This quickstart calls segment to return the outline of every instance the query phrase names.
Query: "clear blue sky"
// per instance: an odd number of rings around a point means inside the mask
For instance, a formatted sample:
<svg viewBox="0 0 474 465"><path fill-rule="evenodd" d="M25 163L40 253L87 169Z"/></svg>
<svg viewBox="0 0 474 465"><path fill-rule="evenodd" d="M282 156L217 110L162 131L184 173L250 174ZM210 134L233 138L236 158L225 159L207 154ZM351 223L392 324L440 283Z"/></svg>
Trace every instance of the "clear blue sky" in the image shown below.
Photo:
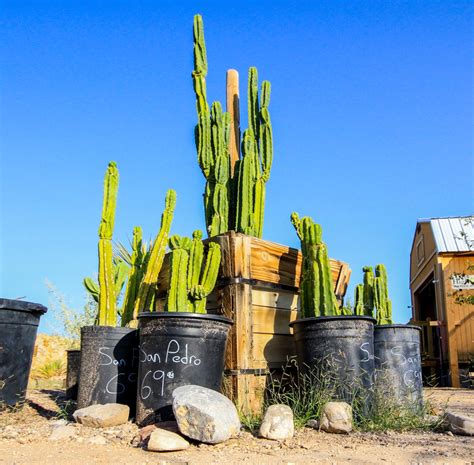
<svg viewBox="0 0 474 465"><path fill-rule="evenodd" d="M157 233L165 191L172 186L179 192L173 232L183 234L204 226L201 197L204 181L197 164L192 131L196 120L192 79L192 15L203 13L209 61L208 98L224 100L226 68L237 68L245 82L248 66L258 66L260 78L272 81L271 109L275 148L274 165L268 185L264 238L295 247L299 244L288 218L293 209L321 223L331 256L348 262L353 271L351 290L362 277L361 266L382 262L387 265L396 321L405 322L409 319L409 254L417 217L465 215L473 213L472 96L471 46L472 8L469 1L260 1L256 2L164 1L22 1L2 1L1 150L1 296L13 298L25 295L28 300L48 303L45 279L51 280L77 308L84 304L83 276L95 274L97 263L96 243L101 204L103 174L109 160L117 161L121 176L115 238L126 242L134 225L142 225L147 237ZM51 331L51 316L44 318L40 330Z"/></svg>

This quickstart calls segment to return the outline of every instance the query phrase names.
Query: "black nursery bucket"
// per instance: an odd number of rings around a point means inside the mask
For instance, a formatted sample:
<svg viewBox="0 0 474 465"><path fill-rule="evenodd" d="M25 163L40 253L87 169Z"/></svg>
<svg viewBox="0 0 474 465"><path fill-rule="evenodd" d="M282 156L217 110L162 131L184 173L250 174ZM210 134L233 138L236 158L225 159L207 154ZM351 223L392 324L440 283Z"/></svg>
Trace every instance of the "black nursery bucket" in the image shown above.
<svg viewBox="0 0 474 465"><path fill-rule="evenodd" d="M224 316L190 313L144 312L138 315L140 336L137 402L137 424L144 425L174 418L172 411L172 392L176 387L193 384L220 391L224 367L226 343L232 321Z"/></svg>
<svg viewBox="0 0 474 465"><path fill-rule="evenodd" d="M78 381L80 366L80 350L67 350L67 360L66 383L66 399L71 400L77 400L78 385Z"/></svg>
<svg viewBox="0 0 474 465"><path fill-rule="evenodd" d="M355 396L361 396L368 402L371 397L374 375L374 319L366 316L333 316L328 317L306 318L289 323L293 328L298 364L303 372L317 373L315 383L325 383L329 386L335 385L338 397L351 403ZM323 377L327 375L334 381L329 382Z"/></svg>
<svg viewBox="0 0 474 465"><path fill-rule="evenodd" d="M412 409L420 408L423 403L423 393L420 346L420 327L411 325L382 325L375 326L374 347L377 391L389 402Z"/></svg>
<svg viewBox="0 0 474 465"><path fill-rule="evenodd" d="M88 326L81 329L81 349L78 394L78 408L83 408L95 404L117 403L129 405L132 417L135 411L136 387L138 360L138 338L137 329L101 326Z"/></svg>
<svg viewBox="0 0 474 465"><path fill-rule="evenodd" d="M46 312L47 308L39 304L17 300L0 299L0 404L14 405L24 400L31 366L37 330L41 315Z"/></svg>

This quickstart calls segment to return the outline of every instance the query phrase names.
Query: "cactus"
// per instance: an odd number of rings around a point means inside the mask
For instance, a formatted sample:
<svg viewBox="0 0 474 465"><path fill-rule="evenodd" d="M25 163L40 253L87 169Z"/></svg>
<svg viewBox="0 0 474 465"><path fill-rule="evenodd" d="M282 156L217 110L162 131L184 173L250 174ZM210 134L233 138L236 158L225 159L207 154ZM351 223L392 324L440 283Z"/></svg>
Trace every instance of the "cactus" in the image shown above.
<svg viewBox="0 0 474 465"><path fill-rule="evenodd" d="M244 133L242 141L242 158L234 168L234 178L231 177L229 145L230 135L230 115L223 111L220 102L214 102L209 110L206 87L207 61L203 24L201 15L195 15L193 28L194 44L194 69L192 74L198 120L195 130L195 139L199 165L206 179L204 195L204 207L207 231L210 237L226 232L231 229L258 237L262 237L264 212L266 183L269 179L273 156L272 127L268 108L270 101L270 84L267 80L262 83L260 101L258 93L258 76L256 68L249 68L248 91L248 103L249 127Z"/></svg>
<svg viewBox="0 0 474 465"><path fill-rule="evenodd" d="M355 301L354 314L360 316L361 316L365 315L364 310L364 303L363 299L364 291L364 285L362 284L358 284L355 289L355 291L354 295Z"/></svg>
<svg viewBox="0 0 474 465"><path fill-rule="evenodd" d="M362 268L364 273L363 282L363 295L364 315L373 317L374 301L374 279L373 268L369 266L366 266Z"/></svg>
<svg viewBox="0 0 474 465"><path fill-rule="evenodd" d="M115 272L113 260L112 239L114 227L119 178L118 170L115 162L110 162L105 175L102 214L99 229L98 255L99 263L99 270L98 277L99 283L97 324L108 326L116 326L117 320L117 314L115 280Z"/></svg>
<svg viewBox="0 0 474 465"><path fill-rule="evenodd" d="M162 214L160 229L151 247L142 279L140 283L134 305L132 319L129 323L129 326L136 326L138 313L141 311L152 311L153 307L158 276L161 270L164 258L175 207L176 203L176 192L171 189L167 191L165 201L165 208Z"/></svg>
<svg viewBox="0 0 474 465"><path fill-rule="evenodd" d="M206 303L207 297L213 290L216 282L221 258L220 246L214 242L209 244L204 270L202 268L204 257L204 246L202 242L202 231L195 230L192 239L175 235L171 237L169 243L171 251L171 275L167 306L168 312L185 312L206 313Z"/></svg>
<svg viewBox="0 0 474 465"><path fill-rule="evenodd" d="M383 264L378 264L376 267L374 282L374 302L376 310L377 325L392 324L392 304L388 295L388 284L386 268Z"/></svg>
<svg viewBox="0 0 474 465"><path fill-rule="evenodd" d="M273 150L272 129L269 110L271 87L268 81L262 82L260 105L258 91L258 73L256 68L252 67L249 69L248 86L248 109L249 127L244 133L242 141L242 159L240 163L237 194L236 231L262 238L263 229L266 183L269 180L273 157Z"/></svg>
<svg viewBox="0 0 474 465"><path fill-rule="evenodd" d="M303 257L302 270L302 275L300 287L302 316L304 317L341 315L341 310L338 305L334 291L329 260L326 246L322 240L322 231L321 226L317 224L309 217L299 218L298 214L294 212L291 216L291 220L301 242L302 253Z"/></svg>

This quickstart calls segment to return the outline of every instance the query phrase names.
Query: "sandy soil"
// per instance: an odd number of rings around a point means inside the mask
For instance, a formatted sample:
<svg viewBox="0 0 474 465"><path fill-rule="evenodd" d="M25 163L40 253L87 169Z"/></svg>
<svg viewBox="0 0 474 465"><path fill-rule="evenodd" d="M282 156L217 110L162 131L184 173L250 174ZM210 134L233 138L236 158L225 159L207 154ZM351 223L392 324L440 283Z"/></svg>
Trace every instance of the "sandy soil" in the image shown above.
<svg viewBox="0 0 474 465"><path fill-rule="evenodd" d="M0 464L63 464L67 465L92 464L229 464L233 463L266 464L337 464L341 463L360 464L394 463L399 464L474 464L474 438L454 436L450 433L353 433L349 435L333 435L306 428L298 431L293 439L282 442L272 441L254 437L249 432L243 432L240 437L215 446L193 444L188 450L174 453L159 453L149 452L137 447L138 428L130 423L120 427L101 429L94 429L73 425L74 435L68 439L53 441L48 438L62 413L57 402L58 391L31 391L29 395L29 403L21 410L0 414ZM474 391L461 390L435 389L428 393L440 410L447 404L450 409L462 412L474 413Z"/></svg>

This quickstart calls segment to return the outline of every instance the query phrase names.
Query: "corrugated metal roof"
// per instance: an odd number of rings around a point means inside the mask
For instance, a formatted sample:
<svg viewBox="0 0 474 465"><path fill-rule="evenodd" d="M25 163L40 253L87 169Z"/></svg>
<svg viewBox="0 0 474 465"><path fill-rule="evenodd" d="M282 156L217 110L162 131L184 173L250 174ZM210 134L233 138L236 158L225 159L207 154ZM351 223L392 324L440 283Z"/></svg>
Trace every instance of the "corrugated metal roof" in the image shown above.
<svg viewBox="0 0 474 465"><path fill-rule="evenodd" d="M468 217L433 218L428 220L430 222L437 248L438 253L449 252L465 252L474 251L474 217Z"/></svg>

